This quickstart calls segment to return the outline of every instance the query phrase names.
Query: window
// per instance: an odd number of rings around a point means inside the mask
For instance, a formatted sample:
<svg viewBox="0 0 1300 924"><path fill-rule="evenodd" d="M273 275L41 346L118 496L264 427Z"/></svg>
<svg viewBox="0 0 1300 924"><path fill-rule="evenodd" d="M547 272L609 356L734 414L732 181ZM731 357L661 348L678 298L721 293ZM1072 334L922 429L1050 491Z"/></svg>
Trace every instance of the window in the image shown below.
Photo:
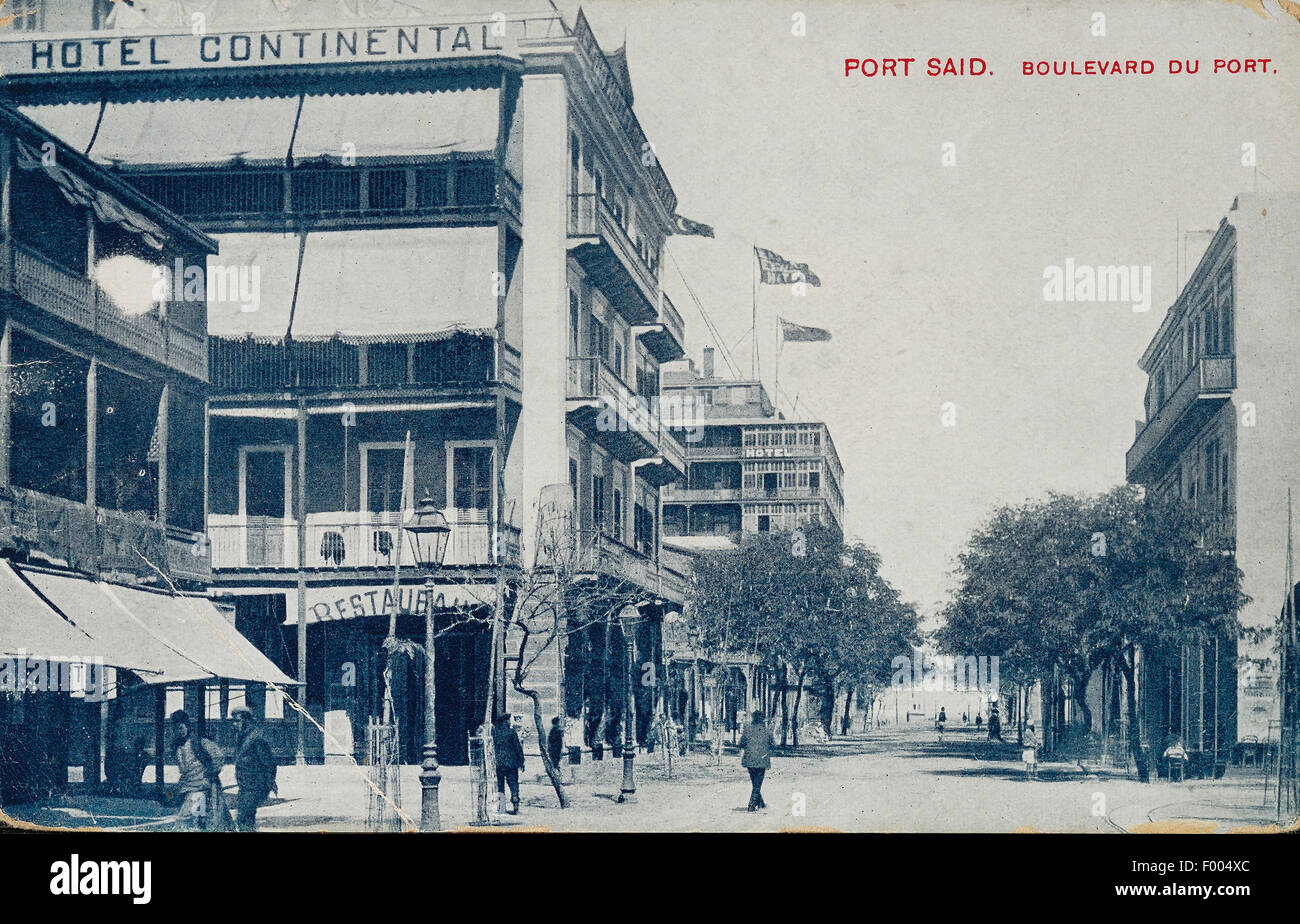
<svg viewBox="0 0 1300 924"><path fill-rule="evenodd" d="M401 509L405 451L404 445L392 444L363 445L361 449L362 453L363 485L365 492L364 509L371 513L397 512Z"/></svg>
<svg viewBox="0 0 1300 924"><path fill-rule="evenodd" d="M487 511L491 509L494 473L492 446L454 446L452 450L453 506L459 510Z"/></svg>
<svg viewBox="0 0 1300 924"><path fill-rule="evenodd" d="M1218 283L1217 296L1217 307L1220 343L1220 351L1224 354L1230 354L1233 349L1233 293L1232 286L1233 280L1231 266L1223 272Z"/></svg>
<svg viewBox="0 0 1300 924"><path fill-rule="evenodd" d="M608 328L601 320L593 316L591 320L589 343L590 355L600 358L604 362L608 362L610 340Z"/></svg>
<svg viewBox="0 0 1300 924"><path fill-rule="evenodd" d="M623 542L623 495L621 489L615 488L612 495L613 497L612 509L613 521L613 529L612 534L614 539Z"/></svg>
<svg viewBox="0 0 1300 924"><path fill-rule="evenodd" d="M713 404L713 389L704 389L697 393L703 405L710 406Z"/></svg>
<svg viewBox="0 0 1300 924"><path fill-rule="evenodd" d="M569 346L570 354L574 356L578 355L579 349L580 315L580 302L577 293L569 289Z"/></svg>
<svg viewBox="0 0 1300 924"><path fill-rule="evenodd" d="M571 184L570 192L575 195L580 192L580 166L581 162L580 143L576 133L571 133L570 142Z"/></svg>
<svg viewBox="0 0 1300 924"><path fill-rule="evenodd" d="M42 8L42 0L10 0L9 4L0 13L7 14L6 18L11 18L13 29L17 31L44 31L44 16Z"/></svg>
<svg viewBox="0 0 1300 924"><path fill-rule="evenodd" d="M592 495L593 529L599 533L605 532L606 528L605 494L606 488L604 475L593 474L592 481Z"/></svg>
<svg viewBox="0 0 1300 924"><path fill-rule="evenodd" d="M615 341L613 344L613 370L621 380L624 376L624 349L621 342Z"/></svg>

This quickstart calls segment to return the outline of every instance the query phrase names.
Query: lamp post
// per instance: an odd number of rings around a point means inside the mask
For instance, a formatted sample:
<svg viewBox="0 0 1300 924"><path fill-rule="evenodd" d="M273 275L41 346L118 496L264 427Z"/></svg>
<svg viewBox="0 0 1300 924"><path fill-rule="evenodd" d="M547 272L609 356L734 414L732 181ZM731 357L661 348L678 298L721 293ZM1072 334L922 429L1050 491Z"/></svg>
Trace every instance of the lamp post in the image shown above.
<svg viewBox="0 0 1300 924"><path fill-rule="evenodd" d="M634 765L635 749L633 695L636 672L635 668L634 631L641 614L634 605L626 605L620 612L618 617L623 633L628 664L627 683L624 706L623 776L618 803L628 802L628 797L635 793Z"/></svg>
<svg viewBox="0 0 1300 924"><path fill-rule="evenodd" d="M421 809L421 831L428 832L440 830L438 791L441 780L437 762L435 707L435 632L433 608L435 574L444 559L450 532L447 522L427 492L405 526L416 563L426 569L425 592L425 662L425 723L426 735L420 779L422 792Z"/></svg>
<svg viewBox="0 0 1300 924"><path fill-rule="evenodd" d="M694 745L697 728L699 707L698 690L700 685L699 670L699 654L700 634L697 628L691 627L688 632L692 655L692 668L688 741L688 750Z"/></svg>

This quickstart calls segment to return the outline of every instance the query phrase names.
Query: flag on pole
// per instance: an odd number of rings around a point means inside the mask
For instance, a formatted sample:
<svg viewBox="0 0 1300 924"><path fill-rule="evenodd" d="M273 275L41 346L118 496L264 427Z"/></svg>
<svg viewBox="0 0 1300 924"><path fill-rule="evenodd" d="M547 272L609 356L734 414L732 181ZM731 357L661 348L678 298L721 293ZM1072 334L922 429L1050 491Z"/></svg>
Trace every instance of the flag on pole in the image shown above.
<svg viewBox="0 0 1300 924"><path fill-rule="evenodd" d="M755 253L758 259L760 268L760 281L765 284L782 285L803 282L813 286L820 286L820 279L810 269L807 263L795 263L765 248L755 247Z"/></svg>
<svg viewBox="0 0 1300 924"><path fill-rule="evenodd" d="M711 238L715 237L713 227L702 223L697 222L675 213L674 218L674 233L680 235L693 235Z"/></svg>
<svg viewBox="0 0 1300 924"><path fill-rule="evenodd" d="M403 461L402 487L400 500L401 520L403 524L410 523L414 516L415 505L413 475L413 454L410 434L407 430L405 441Z"/></svg>
<svg viewBox="0 0 1300 924"><path fill-rule="evenodd" d="M831 333L825 329L809 326L800 325L779 317L778 318L780 332L784 341L799 342L813 342L828 341L832 339Z"/></svg>

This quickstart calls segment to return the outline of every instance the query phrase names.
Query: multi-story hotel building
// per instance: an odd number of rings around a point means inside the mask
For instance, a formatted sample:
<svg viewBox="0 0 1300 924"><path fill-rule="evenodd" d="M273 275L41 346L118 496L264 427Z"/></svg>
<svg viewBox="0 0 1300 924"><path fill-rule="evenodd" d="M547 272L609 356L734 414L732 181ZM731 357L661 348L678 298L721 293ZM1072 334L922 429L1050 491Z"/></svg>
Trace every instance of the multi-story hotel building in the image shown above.
<svg viewBox="0 0 1300 924"><path fill-rule="evenodd" d="M724 537L733 540L743 533L790 530L804 523L819 522L843 533L843 469L827 426L823 422L787 419L776 411L760 381L728 378L716 375L713 348L705 348L698 372L691 361L664 372L664 393L698 410L702 438L686 443L687 478L665 490L664 530L679 545L701 544L679 541L693 537Z"/></svg>
<svg viewBox="0 0 1300 924"><path fill-rule="evenodd" d="M209 4L202 32L163 14L109 17L117 31L21 36L0 46L10 91L25 113L212 235L220 250L208 263L208 279L229 283L209 304L211 396L206 417L206 516L214 594L234 601L239 629L305 685L304 704L333 737L364 754L364 720L381 712L384 634L395 615L400 636L422 642L425 606L446 622L493 612L497 570L508 568L510 588L535 564L539 500L548 486L571 486L584 565L615 598L643 603L638 659L658 658L657 618L681 602L683 578L660 561L660 489L685 473L681 444L655 425L609 426L607 410L658 397L660 364L683 355L683 322L657 283L665 241L673 226L676 198L636 118L626 57L602 52L582 14L568 23L552 8L501 16L485 5L432 3L418 16L360 2L347 23L316 21L313 5ZM488 708L531 713L531 701L486 680L494 655L507 675L519 653L514 640L492 653L489 618L472 619L437 642L436 721L440 758L455 764ZM546 715L578 716L604 710L607 667L589 663L615 626L599 611L588 629L567 632L530 667ZM414 491L441 507L453 530L433 601L425 599L421 569L397 567L406 436L410 433ZM422 664L408 661L394 669L393 691L408 760L424 740ZM299 739L286 718L278 746L316 760L332 749L309 723ZM648 716L654 698L637 696L637 712Z"/></svg>
<svg viewBox="0 0 1300 924"><path fill-rule="evenodd" d="M0 105L0 568L0 797L6 804L37 800L68 785L140 784L142 752L152 749L157 781L164 751L164 713L183 706L203 721L249 699L264 700L266 686L292 683L238 633L201 592L211 579L208 550L202 540L204 403L208 387L205 297L155 297L151 266L202 260L217 249L213 240L27 118Z"/></svg>
<svg viewBox="0 0 1300 924"><path fill-rule="evenodd" d="M1149 376L1145 399L1146 413L1126 458L1127 480L1163 494L1179 496L1208 510L1217 521L1209 542L1233 553L1244 576L1243 590L1252 599L1238 616L1243 628L1273 630L1286 599L1288 532L1288 490L1297 486L1300 454L1300 363L1296 363L1295 297L1300 288L1300 274L1293 256L1300 244L1300 200L1293 196L1241 194L1220 223L1205 252L1141 358L1140 366ZM1276 639L1271 633L1259 642L1248 637L1211 639L1162 657L1148 656L1142 677L1144 734L1154 748L1163 747L1161 737L1180 736L1191 746L1209 751L1229 748L1242 739L1277 740L1277 667Z"/></svg>

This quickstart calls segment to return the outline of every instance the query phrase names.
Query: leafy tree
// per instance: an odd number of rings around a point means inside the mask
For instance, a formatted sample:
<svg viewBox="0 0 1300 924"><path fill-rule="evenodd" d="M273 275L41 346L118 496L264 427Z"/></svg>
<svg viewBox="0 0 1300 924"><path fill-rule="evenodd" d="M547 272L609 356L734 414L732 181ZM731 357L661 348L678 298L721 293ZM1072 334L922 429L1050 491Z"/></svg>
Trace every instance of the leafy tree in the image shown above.
<svg viewBox="0 0 1300 924"><path fill-rule="evenodd" d="M1175 499L1146 496L1138 487L1124 486L1097 496L1050 495L1046 500L999 510L973 534L957 563L958 585L936 640L948 650L999 654L1002 672L1014 682L1029 683L1058 667L1070 677L1086 723L1092 718L1082 698L1089 678L1100 665L1111 664L1124 677L1129 744L1144 782L1150 771L1141 748L1135 685L1139 650L1151 658L1191 641L1238 634L1237 612L1248 601L1240 589L1241 574L1230 551L1213 547L1209 520L1193 506Z"/></svg>

